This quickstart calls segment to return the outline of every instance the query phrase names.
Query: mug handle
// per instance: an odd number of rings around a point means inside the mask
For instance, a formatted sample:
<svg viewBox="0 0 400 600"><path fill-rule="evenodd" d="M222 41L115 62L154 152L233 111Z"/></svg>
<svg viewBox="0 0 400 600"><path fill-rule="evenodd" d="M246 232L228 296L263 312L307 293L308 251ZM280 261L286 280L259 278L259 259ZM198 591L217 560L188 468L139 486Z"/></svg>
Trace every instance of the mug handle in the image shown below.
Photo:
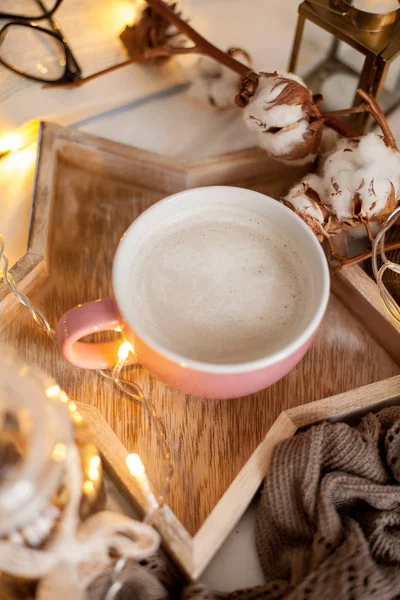
<svg viewBox="0 0 400 600"><path fill-rule="evenodd" d="M114 299L110 298L88 302L77 306L71 309L63 315L58 324L56 332L56 337L62 353L69 362L76 366L90 370L113 368L118 360L118 351L121 345L121 340L116 340L108 342L88 343L78 341L84 336L101 331L116 330L120 331L123 324L123 320ZM136 357L131 355L125 364L136 364L138 361Z"/></svg>

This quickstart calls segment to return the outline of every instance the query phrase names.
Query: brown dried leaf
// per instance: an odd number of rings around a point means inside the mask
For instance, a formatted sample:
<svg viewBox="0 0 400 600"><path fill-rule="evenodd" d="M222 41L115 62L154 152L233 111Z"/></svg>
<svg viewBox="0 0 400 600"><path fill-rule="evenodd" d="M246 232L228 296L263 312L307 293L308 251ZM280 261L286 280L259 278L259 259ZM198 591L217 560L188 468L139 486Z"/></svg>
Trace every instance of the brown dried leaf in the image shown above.
<svg viewBox="0 0 400 600"><path fill-rule="evenodd" d="M299 210L294 208L290 201L283 199L280 201L291 210L297 214L309 227L313 231L320 241L325 237L324 235L323 228L321 231L321 223L304 210Z"/></svg>
<svg viewBox="0 0 400 600"><path fill-rule="evenodd" d="M283 77L278 77L274 86L273 90L285 83L285 86L279 94L276 99L271 102L271 108L279 104L294 105L302 106L308 116L309 117L313 117L317 119L321 119L321 113L318 106L313 97L309 89L305 87L296 81Z"/></svg>
<svg viewBox="0 0 400 600"><path fill-rule="evenodd" d="M171 33L171 24L165 18L155 11L150 6L146 6L143 11L140 19L136 24L126 27L124 31L120 34L120 38L128 53L131 58L144 53L147 49L161 48L165 47L178 33ZM177 3L171 3L168 8L180 16L180 12L177 11ZM165 57L160 60L165 60L170 57Z"/></svg>

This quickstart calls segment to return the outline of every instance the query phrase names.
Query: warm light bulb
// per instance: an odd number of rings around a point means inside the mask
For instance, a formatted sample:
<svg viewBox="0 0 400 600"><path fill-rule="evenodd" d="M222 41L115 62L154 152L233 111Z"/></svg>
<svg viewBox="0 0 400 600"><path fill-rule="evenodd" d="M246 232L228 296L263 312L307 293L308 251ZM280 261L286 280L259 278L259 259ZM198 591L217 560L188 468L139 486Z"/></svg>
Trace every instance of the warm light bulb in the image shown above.
<svg viewBox="0 0 400 600"><path fill-rule="evenodd" d="M133 348L131 344L127 341L126 341L121 344L121 345L118 350L118 359L121 360L125 360L127 359L130 352L133 352Z"/></svg>
<svg viewBox="0 0 400 600"><path fill-rule="evenodd" d="M6 153L11 151L15 151L21 149L24 145L24 141L23 136L19 133L9 133L0 138L0 153Z"/></svg>
<svg viewBox="0 0 400 600"><path fill-rule="evenodd" d="M99 478L99 470L97 469L89 469L88 473L89 479L93 481L97 481Z"/></svg>
<svg viewBox="0 0 400 600"><path fill-rule="evenodd" d="M86 494L90 494L94 492L94 485L92 481L90 480L86 480L83 485L83 489Z"/></svg>
<svg viewBox="0 0 400 600"><path fill-rule="evenodd" d="M45 393L48 398L52 398L57 397L60 393L61 390L59 386L58 385L54 385L46 389Z"/></svg>
<svg viewBox="0 0 400 600"><path fill-rule="evenodd" d="M90 468L93 469L97 469L100 467L101 461L100 457L98 456L92 456L89 461Z"/></svg>
<svg viewBox="0 0 400 600"><path fill-rule="evenodd" d="M134 24L139 14L140 8L145 4L145 0L138 0L134 1L130 0L120 0L114 8L113 15L113 19L118 22L119 27L130 26Z"/></svg>
<svg viewBox="0 0 400 600"><path fill-rule="evenodd" d="M3 154L13 152L20 150L32 142L37 136L39 128L39 120L33 120L26 123L13 132L8 132L0 137L0 155Z"/></svg>
<svg viewBox="0 0 400 600"><path fill-rule="evenodd" d="M37 144L35 143L13 151L4 152L0 150L0 158L4 161L2 169L8 173L18 175L22 172L26 172L34 167L37 151Z"/></svg>
<svg viewBox="0 0 400 600"><path fill-rule="evenodd" d="M54 448L52 454L52 459L56 462L60 462L64 460L66 456L67 452L67 446L63 443L57 443Z"/></svg>
<svg viewBox="0 0 400 600"><path fill-rule="evenodd" d="M133 477L137 477L145 473L145 468L138 454L134 453L128 455L125 460L128 469L130 473Z"/></svg>
<svg viewBox="0 0 400 600"><path fill-rule="evenodd" d="M60 401L64 403L70 402L69 401L69 399L66 393L62 390L61 391L59 397Z"/></svg>
<svg viewBox="0 0 400 600"><path fill-rule="evenodd" d="M101 461L100 456L96 455L89 458L89 467L88 474L89 478L93 481L97 481L99 479L100 473L100 469Z"/></svg>

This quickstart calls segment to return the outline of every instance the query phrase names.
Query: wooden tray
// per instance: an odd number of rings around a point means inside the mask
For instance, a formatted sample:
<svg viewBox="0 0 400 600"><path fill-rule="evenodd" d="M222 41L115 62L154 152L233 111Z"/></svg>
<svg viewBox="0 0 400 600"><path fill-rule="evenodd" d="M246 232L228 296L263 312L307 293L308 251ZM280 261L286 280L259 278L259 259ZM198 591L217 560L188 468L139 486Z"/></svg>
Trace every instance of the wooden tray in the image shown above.
<svg viewBox="0 0 400 600"><path fill-rule="evenodd" d="M177 393L156 380L141 368L127 370L127 376L138 382L146 394L151 395L166 426L176 471L168 510L175 515L185 541L185 552L176 550L173 538L168 541L170 548L191 578L199 575L249 503L265 472L265 463L259 459L259 445L282 411L399 374L400 329L387 318L374 283L360 268L354 267L342 271L332 284L334 290L326 316L313 346L303 361L285 378L270 388L245 399L225 401L207 401ZM139 213L164 196L186 188L219 183L246 186L277 197L300 177L300 173L269 160L261 151L253 150L186 164L67 129L46 125L42 129L30 240L40 231L44 260L51 279L35 293L35 301L54 325L65 311L77 303L111 295L110 273L114 252L124 231ZM155 435L142 410L95 373L78 370L64 361L51 341L39 331L25 310L3 329L0 338L18 348L21 353L53 375L73 399L96 407L126 449L140 454L155 488L160 487L163 467ZM363 326L355 314L368 326Z"/></svg>

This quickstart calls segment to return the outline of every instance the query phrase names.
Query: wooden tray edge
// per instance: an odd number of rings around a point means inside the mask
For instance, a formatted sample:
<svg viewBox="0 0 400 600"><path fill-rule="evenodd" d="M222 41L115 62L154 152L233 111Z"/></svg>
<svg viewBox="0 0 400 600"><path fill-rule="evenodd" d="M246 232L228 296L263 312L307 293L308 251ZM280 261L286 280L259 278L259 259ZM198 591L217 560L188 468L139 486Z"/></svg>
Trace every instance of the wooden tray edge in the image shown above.
<svg viewBox="0 0 400 600"><path fill-rule="evenodd" d="M196 534L192 537L169 507L164 504L155 525L162 537L165 549L191 580L197 580L244 512L262 483L266 473L276 444L295 434L299 429L311 426L323 420L346 421L360 417L368 412L377 410L393 403L396 397L400 403L400 375L304 405L282 412L263 440L207 518ZM145 499L138 484L129 473L125 461L128 451L96 408L79 402L78 409L86 421L94 441L101 453L106 471L123 496L143 515L145 509Z"/></svg>
<svg viewBox="0 0 400 600"><path fill-rule="evenodd" d="M299 429L311 426L323 420L346 421L363 416L366 412L376 411L391 403L397 396L400 403L400 375L355 389L350 391L306 404L282 412L255 451L226 491L193 538L194 578L199 577L247 508L239 507L248 506L265 478L274 448L279 443L295 434ZM210 543L210 531L212 531L212 542Z"/></svg>
<svg viewBox="0 0 400 600"><path fill-rule="evenodd" d="M119 491L142 517L146 512L146 498L134 477L129 473L125 460L129 452L113 431L96 407L81 403L77 403L78 411L84 419L88 427L93 442L99 450L103 460L105 470ZM155 525L163 540L163 546L185 573L191 578L193 571L193 565L192 538L180 521L168 506L164 505L158 515Z"/></svg>
<svg viewBox="0 0 400 600"><path fill-rule="evenodd" d="M363 271L359 265L345 267L331 278L331 287L334 294L338 296L344 305L358 318L380 343L380 344L396 362L400 365L400 325L394 320L386 309L381 298L377 285L369 275Z"/></svg>

